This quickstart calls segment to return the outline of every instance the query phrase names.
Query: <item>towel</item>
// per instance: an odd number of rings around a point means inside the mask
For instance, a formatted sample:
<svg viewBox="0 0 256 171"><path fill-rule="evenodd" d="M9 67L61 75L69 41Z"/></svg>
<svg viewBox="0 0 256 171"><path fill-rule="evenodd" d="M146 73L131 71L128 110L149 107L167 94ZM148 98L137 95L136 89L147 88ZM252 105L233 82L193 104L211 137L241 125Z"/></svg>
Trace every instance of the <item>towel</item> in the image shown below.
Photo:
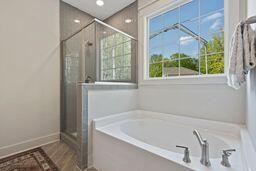
<svg viewBox="0 0 256 171"><path fill-rule="evenodd" d="M238 90L241 86L246 80L246 76L249 70L250 70L256 66L255 44L255 33L252 29L250 25L246 24L242 22L238 24L232 37L230 52L230 57L229 68L227 78L228 76L228 85Z"/></svg>
<svg viewBox="0 0 256 171"><path fill-rule="evenodd" d="M243 73L243 37L242 32L243 28L243 24L242 22L238 24L232 37L231 46L229 54L230 54L230 58L228 74L228 85L236 89L238 89L241 85L241 83L245 81L245 77Z"/></svg>
<svg viewBox="0 0 256 171"><path fill-rule="evenodd" d="M254 68L255 68L256 64L255 47L255 34L250 25L246 24L244 24L243 36L244 52L244 70L247 75L248 71Z"/></svg>

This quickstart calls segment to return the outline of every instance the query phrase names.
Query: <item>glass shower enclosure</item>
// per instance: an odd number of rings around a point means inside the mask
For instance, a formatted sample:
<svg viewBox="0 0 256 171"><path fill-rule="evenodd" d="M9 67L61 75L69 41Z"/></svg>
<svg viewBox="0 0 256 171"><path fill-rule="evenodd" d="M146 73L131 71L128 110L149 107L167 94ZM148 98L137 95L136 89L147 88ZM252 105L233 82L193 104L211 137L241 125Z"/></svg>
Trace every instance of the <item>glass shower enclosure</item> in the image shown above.
<svg viewBox="0 0 256 171"><path fill-rule="evenodd" d="M62 69L61 92L61 139L71 146L77 152L78 162L78 166L82 169L87 168L87 149L82 150L78 147L87 147L88 141L88 133L82 137L87 137L81 141L79 138L83 133L78 131L81 124L87 123L88 127L88 121L82 121L78 119L77 114L82 108L77 101L78 93L77 88L79 84L89 82L136 82L137 78L136 77L136 40L131 36L99 20L95 19L94 20L66 39L62 41Z"/></svg>

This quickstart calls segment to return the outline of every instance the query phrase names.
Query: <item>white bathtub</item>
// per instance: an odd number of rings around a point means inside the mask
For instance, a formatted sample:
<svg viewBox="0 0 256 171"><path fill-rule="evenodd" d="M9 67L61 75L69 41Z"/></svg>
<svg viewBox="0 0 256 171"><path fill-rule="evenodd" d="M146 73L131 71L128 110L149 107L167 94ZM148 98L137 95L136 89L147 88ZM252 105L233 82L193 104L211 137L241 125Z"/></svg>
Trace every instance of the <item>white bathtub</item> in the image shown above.
<svg viewBox="0 0 256 171"><path fill-rule="evenodd" d="M94 166L100 171L172 171L198 170L199 171L246 171L241 155L240 142L240 126L231 124L192 118L175 116L175 115L157 113L145 111L133 111L94 120L93 158ZM201 148L196 138L192 133L194 129L198 130L204 138L208 140L210 147L210 155L211 167L205 167L200 164ZM237 149L230 157L231 168L226 168L220 164L222 151L228 149L233 149ZM190 151L191 159L191 163L187 164L182 161L183 155L183 149L176 148L176 145L188 146Z"/></svg>

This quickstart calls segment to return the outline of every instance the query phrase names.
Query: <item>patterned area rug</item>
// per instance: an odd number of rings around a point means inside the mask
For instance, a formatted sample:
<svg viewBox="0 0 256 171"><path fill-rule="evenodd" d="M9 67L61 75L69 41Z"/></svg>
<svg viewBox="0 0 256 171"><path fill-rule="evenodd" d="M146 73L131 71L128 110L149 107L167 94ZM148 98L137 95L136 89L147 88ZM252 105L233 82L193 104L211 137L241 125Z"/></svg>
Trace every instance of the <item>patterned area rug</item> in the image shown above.
<svg viewBox="0 0 256 171"><path fill-rule="evenodd" d="M47 155L41 148L37 148L31 150L14 155L6 158L0 159L0 171L59 171L55 164L52 161Z"/></svg>

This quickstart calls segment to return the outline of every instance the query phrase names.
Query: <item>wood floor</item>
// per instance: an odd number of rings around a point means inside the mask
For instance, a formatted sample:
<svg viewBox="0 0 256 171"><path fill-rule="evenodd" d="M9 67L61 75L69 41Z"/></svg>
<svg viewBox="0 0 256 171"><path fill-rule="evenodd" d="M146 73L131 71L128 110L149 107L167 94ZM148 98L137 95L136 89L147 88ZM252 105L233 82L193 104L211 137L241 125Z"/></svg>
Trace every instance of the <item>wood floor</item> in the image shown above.
<svg viewBox="0 0 256 171"><path fill-rule="evenodd" d="M57 166L60 170L61 171L81 171L76 165L76 157L75 152L64 143L59 141L42 147L42 148L52 160ZM86 171L97 171L94 169L90 169Z"/></svg>

